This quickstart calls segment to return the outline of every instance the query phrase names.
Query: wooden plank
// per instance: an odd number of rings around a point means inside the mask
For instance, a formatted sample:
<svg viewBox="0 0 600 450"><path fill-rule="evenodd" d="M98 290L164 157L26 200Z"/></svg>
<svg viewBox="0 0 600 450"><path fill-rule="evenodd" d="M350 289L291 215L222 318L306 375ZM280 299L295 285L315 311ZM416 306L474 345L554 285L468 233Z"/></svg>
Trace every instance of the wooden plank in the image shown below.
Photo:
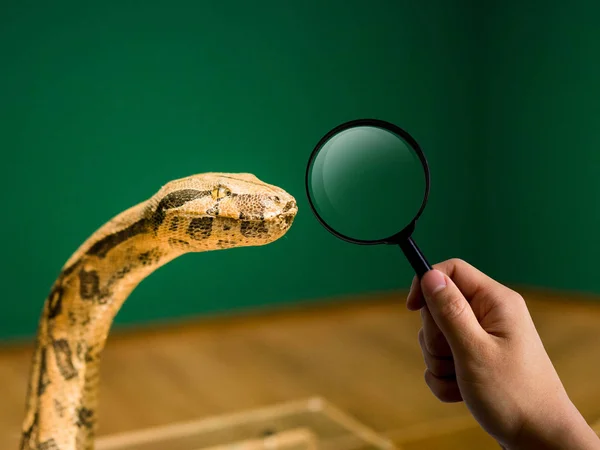
<svg viewBox="0 0 600 450"><path fill-rule="evenodd" d="M444 405L430 393L423 381L424 366L417 340L420 319L418 314L407 311L404 306L405 292L379 295L353 301L258 314L247 317L225 317L164 326L149 326L144 329L114 332L110 337L103 355L99 416L101 436L231 413L317 395L323 397L375 431L413 430L410 442L419 441L413 431L427 423L444 423L470 415L463 404ZM589 422L600 422L600 305L575 294L543 293L522 289L546 348L573 401ZM0 348L0 448L15 448L22 418L31 351L28 343ZM470 430L451 432L468 442Z"/></svg>

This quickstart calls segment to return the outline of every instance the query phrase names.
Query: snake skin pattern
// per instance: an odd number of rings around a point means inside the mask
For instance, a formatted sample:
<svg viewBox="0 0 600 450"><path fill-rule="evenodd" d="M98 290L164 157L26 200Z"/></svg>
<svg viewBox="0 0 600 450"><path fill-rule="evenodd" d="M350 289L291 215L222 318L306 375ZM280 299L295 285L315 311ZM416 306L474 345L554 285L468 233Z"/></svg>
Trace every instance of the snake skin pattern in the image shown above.
<svg viewBox="0 0 600 450"><path fill-rule="evenodd" d="M253 174L205 173L173 181L165 185L151 198L120 213L90 236L64 265L45 302L39 322L26 400L26 412L22 429L21 450L93 450L95 437L100 356L114 318L129 295L142 280L164 264L186 253L266 245L282 237L290 228L297 213L296 200L281 188L262 182Z"/></svg>

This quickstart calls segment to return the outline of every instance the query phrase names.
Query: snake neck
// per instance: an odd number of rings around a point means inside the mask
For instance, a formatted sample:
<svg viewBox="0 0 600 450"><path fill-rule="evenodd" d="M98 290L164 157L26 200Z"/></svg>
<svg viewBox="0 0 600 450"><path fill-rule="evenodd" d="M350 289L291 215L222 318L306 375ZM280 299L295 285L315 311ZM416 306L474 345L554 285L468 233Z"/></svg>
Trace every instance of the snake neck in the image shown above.
<svg viewBox="0 0 600 450"><path fill-rule="evenodd" d="M46 299L39 323L28 389L25 419L23 423L21 450L93 450L96 426L99 370L100 356L114 318L129 295L142 280L158 268L184 253L265 245L282 237L291 226L297 211L294 198L281 189L264 183L251 174L206 173L175 180L162 187L153 197L119 214L94 233L68 260Z"/></svg>
<svg viewBox="0 0 600 450"><path fill-rule="evenodd" d="M21 449L52 450L92 450L96 427L99 369L100 357L115 316L129 295L142 280L158 268L185 252L185 248L179 248L164 243L151 233L140 233L124 240L106 252L91 252L105 234L101 229L71 258L55 282L47 299L39 322L31 374L29 383Z"/></svg>

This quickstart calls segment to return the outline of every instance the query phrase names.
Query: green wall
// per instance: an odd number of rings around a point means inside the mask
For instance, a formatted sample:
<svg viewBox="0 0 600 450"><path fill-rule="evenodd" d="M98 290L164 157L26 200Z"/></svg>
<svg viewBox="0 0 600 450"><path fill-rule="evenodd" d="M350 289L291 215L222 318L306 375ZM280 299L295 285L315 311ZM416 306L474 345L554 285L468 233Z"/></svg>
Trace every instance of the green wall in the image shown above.
<svg viewBox="0 0 600 450"><path fill-rule="evenodd" d="M116 319L121 325L248 309L408 286L413 273L397 248L352 247L334 238L319 226L308 209L303 183L306 160L316 141L333 126L357 117L376 117L396 122L414 135L424 148L431 166L433 192L414 237L432 262L460 255L502 282L600 294L595 258L600 252L600 39L600 3L590 1L560 2L378 1L367 7L360 1L296 2L290 5L273 1L253 2L156 1L104 3L87 7L78 2L3 2L0 8L0 152L3 166L0 281L3 287L0 339L27 337L33 334L43 301L63 262L94 230L118 212L152 195L161 185L172 179L207 171L252 172L264 180L284 187L299 200L300 213L287 237L269 246L187 255L159 270L139 286Z"/></svg>
<svg viewBox="0 0 600 450"><path fill-rule="evenodd" d="M473 44L474 22L465 2L378 1L369 5L357 0L286 2L217 2L197 1L97 2L95 7L78 2L4 1L0 7L0 119L2 218L0 222L2 305L0 339L26 337L34 332L43 301L62 264L92 232L118 212L146 198L171 179L207 171L250 172L291 192L299 200L299 216L287 237L269 246L187 255L157 271L137 288L117 318L119 325L311 300L408 286L413 276L399 249L350 246L334 238L319 226L308 209L303 182L305 164L313 146L326 131L345 120L372 116L396 122L411 132L423 146L431 165L433 191L415 237L432 262L457 255L476 258L478 248L472 236L480 228L472 206L476 196L470 185L476 159L473 103L476 93Z"/></svg>
<svg viewBox="0 0 600 450"><path fill-rule="evenodd" d="M554 2L537 0L525 2L482 2L476 12L480 20L478 67L481 91L477 98L482 133L477 151L478 165L481 169L477 182L480 193L480 257L481 267L505 282L600 294L597 256L600 251L600 3L592 1Z"/></svg>

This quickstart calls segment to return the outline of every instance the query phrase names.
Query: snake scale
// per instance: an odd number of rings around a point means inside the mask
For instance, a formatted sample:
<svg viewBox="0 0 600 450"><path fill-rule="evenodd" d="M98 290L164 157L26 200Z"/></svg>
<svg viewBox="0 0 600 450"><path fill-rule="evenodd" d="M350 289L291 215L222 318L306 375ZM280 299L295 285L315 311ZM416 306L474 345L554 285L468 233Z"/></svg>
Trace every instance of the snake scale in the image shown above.
<svg viewBox="0 0 600 450"><path fill-rule="evenodd" d="M220 173L210 172L171 181L150 198L120 213L92 234L66 262L45 301L38 327L27 393L25 416L22 427L21 450L93 450L96 431L100 356L114 318L129 295L141 281L161 266L186 253L266 245L282 237L291 227L297 212L295 198L279 187L265 183L250 173Z"/></svg>

